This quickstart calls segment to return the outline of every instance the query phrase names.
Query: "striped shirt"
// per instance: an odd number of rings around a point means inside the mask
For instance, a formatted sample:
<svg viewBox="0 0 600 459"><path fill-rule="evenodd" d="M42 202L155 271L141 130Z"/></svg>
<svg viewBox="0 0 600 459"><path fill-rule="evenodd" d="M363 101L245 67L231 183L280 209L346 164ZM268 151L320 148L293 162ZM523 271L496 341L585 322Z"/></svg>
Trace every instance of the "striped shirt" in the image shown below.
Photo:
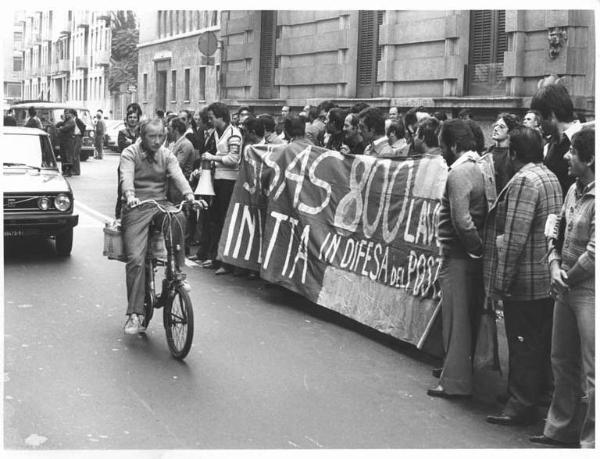
<svg viewBox="0 0 600 459"><path fill-rule="evenodd" d="M566 222L565 233L562 251L560 255L554 249L549 256L549 263L555 260L561 261L561 268L567 272L569 285L584 285L594 288L595 266L595 180L585 187L578 181L570 187L560 214L561 218L565 218Z"/></svg>

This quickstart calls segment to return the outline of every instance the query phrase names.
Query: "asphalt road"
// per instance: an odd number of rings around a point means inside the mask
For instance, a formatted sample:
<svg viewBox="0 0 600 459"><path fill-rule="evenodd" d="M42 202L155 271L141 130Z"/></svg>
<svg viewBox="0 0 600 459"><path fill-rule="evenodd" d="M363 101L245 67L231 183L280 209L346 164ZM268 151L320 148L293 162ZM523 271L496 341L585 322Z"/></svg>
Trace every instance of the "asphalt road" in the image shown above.
<svg viewBox="0 0 600 459"><path fill-rule="evenodd" d="M425 390L435 383L430 370L440 363L409 346L373 332L285 290L260 281L218 275L190 263L187 269L197 321L193 348L183 364L170 357L161 322L154 319L146 336L126 337L122 331L126 302L124 264L103 258L103 215L112 216L115 201L117 156L108 154L102 161L92 160L81 164L82 176L71 178L80 217L71 258L56 258L50 241L5 241L4 290L5 309L4 388L4 447L12 449L225 449L486 448L529 448L528 435L540 432L541 424L523 429L486 424L484 416L500 409L492 400L503 385L497 375L478 375L478 394L470 401L449 401L428 397Z"/></svg>

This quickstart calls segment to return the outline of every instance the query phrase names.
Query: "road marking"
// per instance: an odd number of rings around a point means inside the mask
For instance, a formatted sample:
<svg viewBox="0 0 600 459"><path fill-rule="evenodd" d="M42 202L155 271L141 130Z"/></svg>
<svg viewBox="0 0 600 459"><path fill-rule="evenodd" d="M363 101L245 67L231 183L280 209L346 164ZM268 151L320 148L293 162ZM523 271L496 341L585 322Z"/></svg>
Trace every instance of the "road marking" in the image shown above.
<svg viewBox="0 0 600 459"><path fill-rule="evenodd" d="M113 218L105 215L99 212L88 206L80 201L75 201L75 207L80 210L84 212L90 216L104 223L105 222L114 220Z"/></svg>

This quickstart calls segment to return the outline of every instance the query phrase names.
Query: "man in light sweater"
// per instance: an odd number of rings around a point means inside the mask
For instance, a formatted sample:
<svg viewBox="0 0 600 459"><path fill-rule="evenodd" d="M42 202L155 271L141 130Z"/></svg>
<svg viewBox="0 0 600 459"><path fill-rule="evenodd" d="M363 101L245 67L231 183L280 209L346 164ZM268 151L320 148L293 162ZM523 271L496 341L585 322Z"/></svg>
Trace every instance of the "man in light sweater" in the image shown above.
<svg viewBox="0 0 600 459"><path fill-rule="evenodd" d="M208 116L211 124L214 128L213 134L216 147L216 153L205 152L202 156L202 160L209 160L215 163L214 185L215 201L213 208L214 230L211 234L208 258L201 266L208 268L217 267L216 259L219 241L224 224L229 204L239 172L241 142L242 138L239 129L231 124L229 110L225 103L215 102L208 106ZM215 274L219 275L228 273L232 271L232 267L222 262Z"/></svg>

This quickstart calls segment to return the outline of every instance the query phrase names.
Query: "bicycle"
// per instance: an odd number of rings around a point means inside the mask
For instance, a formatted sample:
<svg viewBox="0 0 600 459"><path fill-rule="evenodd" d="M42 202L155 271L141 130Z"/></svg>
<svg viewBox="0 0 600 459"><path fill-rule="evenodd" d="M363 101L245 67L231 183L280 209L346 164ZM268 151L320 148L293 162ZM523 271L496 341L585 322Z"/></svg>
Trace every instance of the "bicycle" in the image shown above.
<svg viewBox="0 0 600 459"><path fill-rule="evenodd" d="M146 277L143 327L147 328L153 316L154 309L163 308L163 320L169 349L174 358L182 361L189 353L192 344L194 328L194 322L192 302L188 292L191 290L186 281L186 274L177 270L175 263L175 250L183 250L183 247L173 247L173 241L171 229L171 222L174 215L182 211L185 200L173 208L166 208L155 200L151 199L138 202L137 206L147 204L153 204L163 213L167 216L163 221L159 238L154 237L156 230L155 226L151 224L148 237L148 247L145 264ZM160 293L156 293L155 275L159 268L164 266L165 272ZM153 244L161 244L163 233L166 250L166 260L153 249ZM194 201L195 205L202 207L202 202Z"/></svg>

